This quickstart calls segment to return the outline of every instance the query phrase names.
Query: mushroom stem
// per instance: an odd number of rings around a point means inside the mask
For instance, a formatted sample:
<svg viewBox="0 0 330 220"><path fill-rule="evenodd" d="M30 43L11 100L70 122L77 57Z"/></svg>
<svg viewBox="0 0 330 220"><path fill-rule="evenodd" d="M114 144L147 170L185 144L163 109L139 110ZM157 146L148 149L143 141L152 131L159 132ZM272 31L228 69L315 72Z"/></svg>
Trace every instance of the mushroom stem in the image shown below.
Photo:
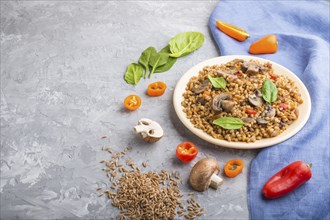
<svg viewBox="0 0 330 220"><path fill-rule="evenodd" d="M217 189L223 182L223 179L217 175L216 174L212 174L211 178L210 187L215 188L213 189Z"/></svg>
<svg viewBox="0 0 330 220"><path fill-rule="evenodd" d="M134 126L134 130L136 133L147 132L149 129L149 127L142 124L140 125Z"/></svg>

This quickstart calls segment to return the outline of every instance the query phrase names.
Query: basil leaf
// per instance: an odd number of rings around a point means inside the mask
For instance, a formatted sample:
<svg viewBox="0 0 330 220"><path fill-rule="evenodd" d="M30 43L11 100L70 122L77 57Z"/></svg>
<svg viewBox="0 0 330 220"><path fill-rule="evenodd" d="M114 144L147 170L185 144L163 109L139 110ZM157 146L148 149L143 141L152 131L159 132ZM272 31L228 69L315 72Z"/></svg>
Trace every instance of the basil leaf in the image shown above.
<svg viewBox="0 0 330 220"><path fill-rule="evenodd" d="M157 67L161 66L167 63L169 56L169 54L165 53L159 53L153 52L151 55L149 62L149 64L152 68L149 75L149 79L152 76L155 71Z"/></svg>
<svg viewBox="0 0 330 220"><path fill-rule="evenodd" d="M156 68L154 72L157 73L165 72L169 70L175 63L177 60L177 58L175 57L169 57L166 64L163 65ZM165 53L169 54L171 53L170 50L170 46L168 45L159 51L161 52L159 53Z"/></svg>
<svg viewBox="0 0 330 220"><path fill-rule="evenodd" d="M213 121L213 124L217 125L225 129L240 129L244 124L244 123L241 119L232 117L222 117Z"/></svg>
<svg viewBox="0 0 330 220"><path fill-rule="evenodd" d="M170 40L169 43L171 53L170 56L173 57L181 57L186 55L201 47L204 42L204 36L202 33L198 32L184 32L177 35Z"/></svg>
<svg viewBox="0 0 330 220"><path fill-rule="evenodd" d="M225 89L226 87L227 82L226 81L223 77L213 77L210 75L208 75L208 78L212 84L213 87L219 89Z"/></svg>
<svg viewBox="0 0 330 220"><path fill-rule="evenodd" d="M141 78L143 74L143 67L139 64L135 63L131 63L127 68L124 78L127 83L130 84L136 85L139 81Z"/></svg>
<svg viewBox="0 0 330 220"><path fill-rule="evenodd" d="M140 58L139 59L139 63L145 68L145 72L144 77L145 78L147 73L149 73L149 62L150 58L153 53L156 53L156 49L153 47L148 47L148 48L144 50L141 54Z"/></svg>
<svg viewBox="0 0 330 220"><path fill-rule="evenodd" d="M269 79L267 79L263 82L262 89L262 96L265 101L269 103L275 102L277 99L277 95L278 93L276 85Z"/></svg>

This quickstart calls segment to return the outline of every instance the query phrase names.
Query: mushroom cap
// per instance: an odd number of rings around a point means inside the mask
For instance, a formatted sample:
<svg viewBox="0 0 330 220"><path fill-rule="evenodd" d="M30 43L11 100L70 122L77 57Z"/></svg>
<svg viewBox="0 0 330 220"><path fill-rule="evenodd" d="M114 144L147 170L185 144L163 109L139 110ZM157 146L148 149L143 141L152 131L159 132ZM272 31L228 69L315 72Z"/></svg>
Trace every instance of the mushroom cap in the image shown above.
<svg viewBox="0 0 330 220"><path fill-rule="evenodd" d="M211 158L205 158L200 160L193 166L189 178L189 182L191 186L194 190L199 191L201 192L206 190L209 186L211 182L211 176L214 174L218 174L220 171L220 167L218 163L215 159Z"/></svg>

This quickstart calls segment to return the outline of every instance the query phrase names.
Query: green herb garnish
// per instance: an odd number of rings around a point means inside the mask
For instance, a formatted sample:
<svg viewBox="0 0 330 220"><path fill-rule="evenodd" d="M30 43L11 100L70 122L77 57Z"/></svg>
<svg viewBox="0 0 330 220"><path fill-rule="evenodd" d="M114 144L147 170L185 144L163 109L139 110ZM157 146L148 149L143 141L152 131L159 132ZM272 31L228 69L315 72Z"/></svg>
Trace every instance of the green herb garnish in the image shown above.
<svg viewBox="0 0 330 220"><path fill-rule="evenodd" d="M265 101L269 103L275 102L277 99L277 95L278 93L276 85L269 79L267 79L263 82L262 89L262 96Z"/></svg>
<svg viewBox="0 0 330 220"><path fill-rule="evenodd" d="M170 47L171 54L169 55L172 57L181 57L186 55L201 47L204 41L204 36L202 33L198 32L185 32L177 35L171 39L169 43Z"/></svg>
<svg viewBox="0 0 330 220"><path fill-rule="evenodd" d="M244 124L244 123L241 119L232 117L222 117L213 121L213 124L217 125L225 129L240 129Z"/></svg>
<svg viewBox="0 0 330 220"><path fill-rule="evenodd" d="M168 71L175 63L178 57L181 57L186 55L201 47L204 41L204 35L199 32L185 32L177 35L170 40L168 45L158 52L155 47L149 47L142 52L139 60L139 64L133 64L135 65L131 66L132 64L128 67L124 78L127 83L131 84L136 85L142 76L146 79L147 75L149 78L155 73L159 73ZM141 68L142 66L142 75L140 73ZM139 65L139 67L135 66Z"/></svg>
<svg viewBox="0 0 330 220"><path fill-rule="evenodd" d="M171 57L169 56L167 61L166 64L163 65L156 68L154 72L157 73L165 72L169 70L175 63L177 59L176 57ZM159 51L161 52L159 53L165 53L169 54L171 53L170 50L170 46L168 45Z"/></svg>
<svg viewBox="0 0 330 220"><path fill-rule="evenodd" d="M217 89L225 89L226 87L227 82L226 81L223 77L213 77L210 75L208 75L208 79L209 79L213 87Z"/></svg>
<svg viewBox="0 0 330 220"><path fill-rule="evenodd" d="M136 85L139 81L141 78L143 74L143 67L139 64L135 63L131 63L127 68L124 78L127 83L129 84Z"/></svg>
<svg viewBox="0 0 330 220"><path fill-rule="evenodd" d="M146 76L149 72L149 64L150 58L153 53L156 53L156 49L153 47L148 47L148 48L144 50L141 54L140 58L139 59L139 63L145 68L144 79Z"/></svg>
<svg viewBox="0 0 330 220"><path fill-rule="evenodd" d="M151 54L149 62L149 65L152 67L150 72L149 77L150 78L158 67L159 67L166 64L168 60L169 56L169 54L167 53L162 53L160 52L158 53L155 52Z"/></svg>

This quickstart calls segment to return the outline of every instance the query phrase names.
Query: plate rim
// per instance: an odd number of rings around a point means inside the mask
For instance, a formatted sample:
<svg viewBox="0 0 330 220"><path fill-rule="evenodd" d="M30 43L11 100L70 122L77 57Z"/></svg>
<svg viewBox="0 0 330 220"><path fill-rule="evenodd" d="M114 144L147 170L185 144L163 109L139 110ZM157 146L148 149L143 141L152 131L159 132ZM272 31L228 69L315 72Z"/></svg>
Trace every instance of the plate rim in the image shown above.
<svg viewBox="0 0 330 220"><path fill-rule="evenodd" d="M296 74L291 71L287 68L273 61L266 59L254 56L244 55L226 55L224 56L220 56L208 59L198 63L190 68L181 76L176 85L174 90L173 97L173 103L176 114L185 127L198 137L210 143L223 147L237 149L256 149L269 147L280 143L285 141L289 139L299 132L306 124L310 116L311 110L311 98L309 93L305 85ZM248 60L252 59L257 60L261 62L269 62L274 65L285 70L287 76L292 80L294 80L299 89L300 93L306 95L303 100L304 109L306 110L303 118L299 122L292 130L287 133L284 130L280 135L273 138L269 138L255 141L250 143L242 142L231 142L224 140L216 139L200 129L194 127L193 125L182 110L183 108L180 102L183 100L182 95L184 93L179 93L180 91L179 87L184 83L188 75L189 77L188 81L193 76L197 76L200 69L201 71L200 65L201 67L225 63L233 59L241 59ZM199 70L194 75L193 70L199 68ZM186 82L183 87L186 88Z"/></svg>

